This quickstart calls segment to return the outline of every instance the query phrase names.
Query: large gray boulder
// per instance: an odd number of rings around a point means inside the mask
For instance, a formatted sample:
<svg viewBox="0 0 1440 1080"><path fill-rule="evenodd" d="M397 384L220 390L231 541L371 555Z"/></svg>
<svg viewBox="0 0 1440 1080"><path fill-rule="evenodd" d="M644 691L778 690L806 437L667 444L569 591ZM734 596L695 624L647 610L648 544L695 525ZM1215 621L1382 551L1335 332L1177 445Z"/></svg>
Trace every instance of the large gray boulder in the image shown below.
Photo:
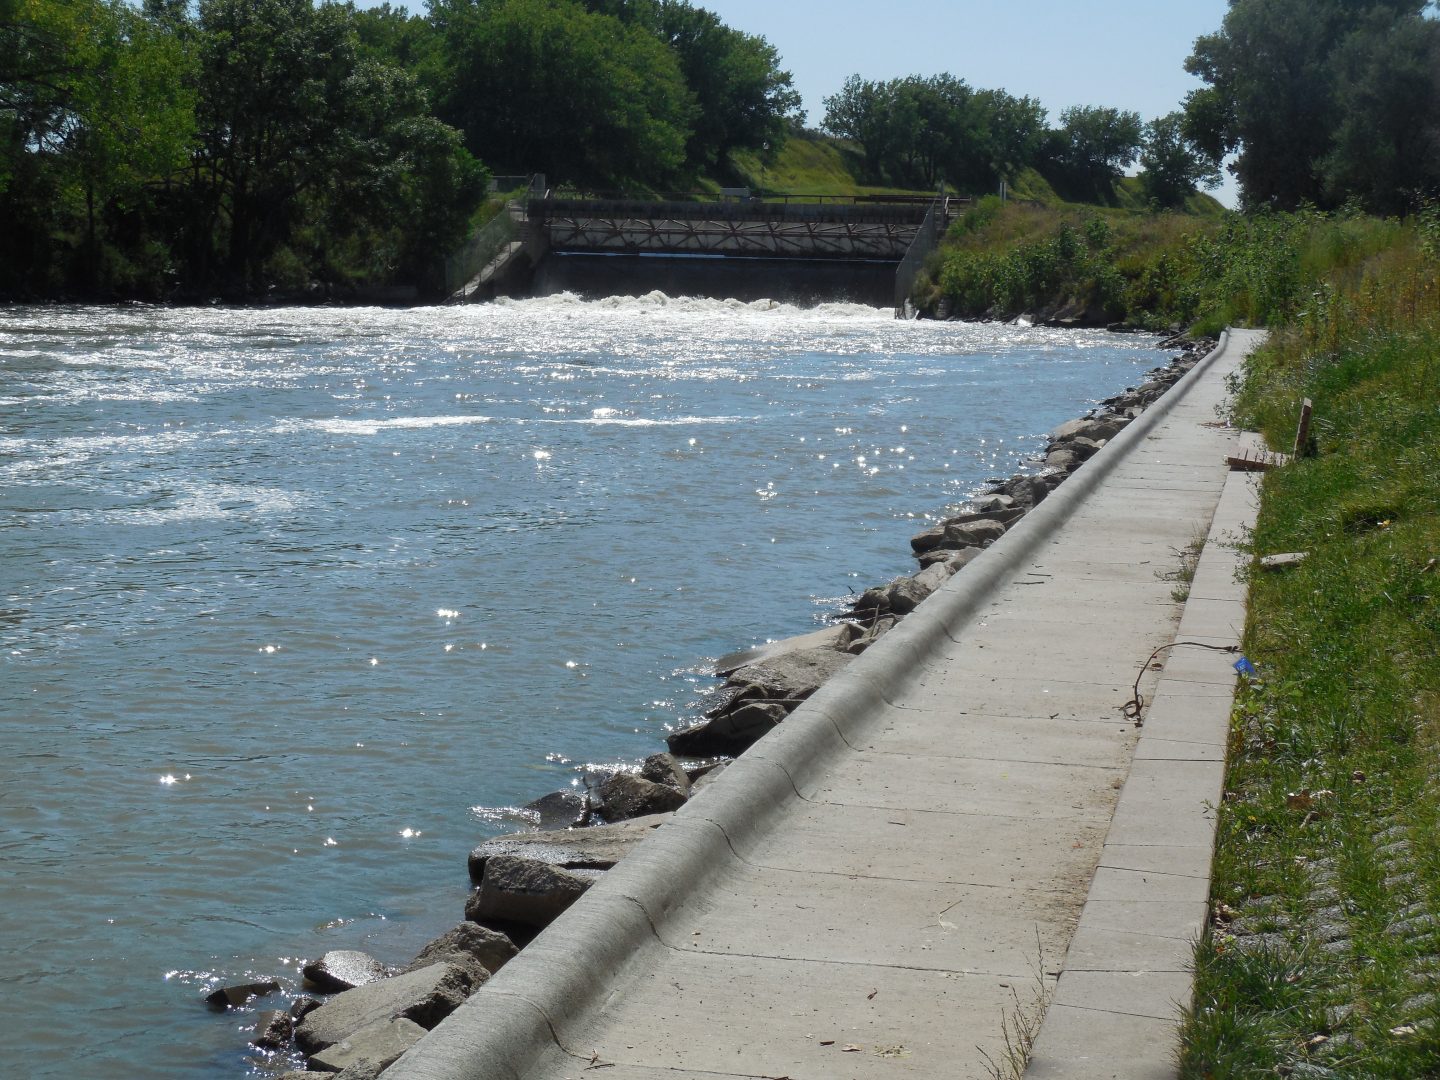
<svg viewBox="0 0 1440 1080"><path fill-rule="evenodd" d="M1024 514L1023 508L1013 506L1013 499L1011 505L1006 507L994 509L969 511L947 517L941 523L942 525L959 524L983 520L997 521L1006 526Z"/></svg>
<svg viewBox="0 0 1440 1080"><path fill-rule="evenodd" d="M393 973L391 969L366 953L355 950L331 950L318 959L305 964L302 968L303 977L320 991L328 993L344 991L384 978Z"/></svg>
<svg viewBox="0 0 1440 1080"><path fill-rule="evenodd" d="M531 859L507 855L497 855L487 859L479 887L471 896L465 911L467 920L510 922L540 928L545 927L573 904L593 883L600 871L572 870Z"/></svg>
<svg viewBox="0 0 1440 1080"><path fill-rule="evenodd" d="M868 589L854 602L853 610L857 618L872 620L886 614L903 615L913 611L930 593L912 577L900 577L886 584Z"/></svg>
<svg viewBox="0 0 1440 1080"><path fill-rule="evenodd" d="M1023 475L1011 478L1002 485L1003 493L1009 495L1022 507L1031 508L1037 505L1047 497L1051 489L1045 478L1040 476Z"/></svg>
<svg viewBox="0 0 1440 1080"><path fill-rule="evenodd" d="M525 805L522 810L535 814L541 830L552 830L582 827L589 823L591 808L588 796L570 790L559 790L541 797Z"/></svg>
<svg viewBox="0 0 1440 1080"><path fill-rule="evenodd" d="M1130 419L1112 414L1081 419L1068 422L1059 426L1050 433L1051 441L1057 443L1080 437L1102 442L1113 438L1128 425ZM1138 392L1143 398L1145 389L1143 386ZM1163 394L1163 387L1158 392Z"/></svg>
<svg viewBox="0 0 1440 1080"><path fill-rule="evenodd" d="M621 772L613 775L603 782L598 791L598 809L602 817L611 823L676 810L686 802L687 796L676 787L646 779L637 775Z"/></svg>
<svg viewBox="0 0 1440 1080"><path fill-rule="evenodd" d="M492 857L500 855L518 856L568 869L608 869L621 859L645 836L671 818L672 814L661 814L610 825L551 832L530 832L505 835L491 839L473 849L469 857L470 879L477 884L482 881L487 862Z"/></svg>
<svg viewBox="0 0 1440 1080"><path fill-rule="evenodd" d="M680 761L672 753L657 753L646 758L640 770L640 777L652 782L673 787L687 796L690 789L691 781Z"/></svg>
<svg viewBox="0 0 1440 1080"><path fill-rule="evenodd" d="M995 493L979 496L971 501L971 505L976 512L996 512L1009 511L1017 509L1015 501L1011 496Z"/></svg>
<svg viewBox="0 0 1440 1080"><path fill-rule="evenodd" d="M1051 443L1059 443L1074 437L1088 422L1088 418L1079 418L1064 422L1049 432L1048 437Z"/></svg>
<svg viewBox="0 0 1440 1080"><path fill-rule="evenodd" d="M289 1012L282 1010L265 1010L257 1016L255 1032L251 1040L252 1044L262 1049L273 1050L281 1049L289 1044L293 1035L294 1021Z"/></svg>
<svg viewBox="0 0 1440 1080"><path fill-rule="evenodd" d="M887 590L887 596L890 612L899 616L909 614L933 592L933 586L916 575L898 579L890 584Z"/></svg>
<svg viewBox="0 0 1440 1080"><path fill-rule="evenodd" d="M737 669L729 678L730 683L740 688L739 700L797 701L808 698L830 677L849 663L853 658L846 653L832 648L815 648L788 653Z"/></svg>
<svg viewBox="0 0 1440 1080"><path fill-rule="evenodd" d="M394 1062L426 1034L425 1028L406 1018L379 1021L356 1032L344 1039L310 1057L307 1063L312 1070L334 1073L353 1069L352 1076L367 1065L377 1075Z"/></svg>
<svg viewBox="0 0 1440 1080"><path fill-rule="evenodd" d="M984 549L976 547L967 547L958 549L941 549L918 556L918 561L923 570L938 564L946 567L947 575L952 576L982 554Z"/></svg>
<svg viewBox="0 0 1440 1080"><path fill-rule="evenodd" d="M911 537L910 543L914 554L920 555L937 550L945 543L945 525L943 522L927 528Z"/></svg>
<svg viewBox="0 0 1440 1080"><path fill-rule="evenodd" d="M206 1002L215 1009L223 1009L244 1006L252 997L265 996L280 989L280 984L272 979L247 983L229 985L217 989L206 996Z"/></svg>
<svg viewBox="0 0 1440 1080"><path fill-rule="evenodd" d="M715 674L724 678L741 668L792 653L821 648L843 649L851 641L861 633L862 628L850 623L841 622L810 633L784 639L722 657L716 664Z"/></svg>
<svg viewBox="0 0 1440 1080"><path fill-rule="evenodd" d="M1061 443L1048 452L1044 460L1044 467L1049 470L1053 470L1067 474L1075 470L1081 463L1079 456L1071 449L1069 443Z"/></svg>
<svg viewBox="0 0 1440 1080"><path fill-rule="evenodd" d="M947 563L957 553L955 549L940 548L917 554L916 559L922 569L937 563ZM977 549L960 549L964 550L979 550Z"/></svg>
<svg viewBox="0 0 1440 1080"><path fill-rule="evenodd" d="M416 971L376 981L338 994L325 1004L309 1013L296 1028L295 1041L302 1051L313 1055L372 1025L404 1017L427 1029L436 1025L464 1001L471 988L470 975L463 967L440 962Z"/></svg>
<svg viewBox="0 0 1440 1080"><path fill-rule="evenodd" d="M946 565L952 576L979 557L983 553L983 549L975 548L966 548L952 553L946 561Z"/></svg>
<svg viewBox="0 0 1440 1080"><path fill-rule="evenodd" d="M467 921L460 924L428 943L404 970L413 971L441 962L478 965L485 974L473 980L472 989L480 984L488 974L493 974L518 953L517 947L508 936L498 931Z"/></svg>
<svg viewBox="0 0 1440 1080"><path fill-rule="evenodd" d="M852 655L858 655L870 647L877 640L896 625L897 617L893 615L887 615L880 618L859 638L852 642L849 648Z"/></svg>
<svg viewBox="0 0 1440 1080"><path fill-rule="evenodd" d="M931 565L921 570L915 577L916 583L929 590L932 594L943 586L956 571L946 562L940 562Z"/></svg>
<svg viewBox="0 0 1440 1080"><path fill-rule="evenodd" d="M775 702L756 701L744 703L727 712L667 735L667 743L673 753L688 757L738 756L784 720L790 710L788 706Z"/></svg>
<svg viewBox="0 0 1440 1080"><path fill-rule="evenodd" d="M1006 533L1006 525L1000 521L985 519L954 522L945 526L945 545L953 548L976 547L987 547Z"/></svg>

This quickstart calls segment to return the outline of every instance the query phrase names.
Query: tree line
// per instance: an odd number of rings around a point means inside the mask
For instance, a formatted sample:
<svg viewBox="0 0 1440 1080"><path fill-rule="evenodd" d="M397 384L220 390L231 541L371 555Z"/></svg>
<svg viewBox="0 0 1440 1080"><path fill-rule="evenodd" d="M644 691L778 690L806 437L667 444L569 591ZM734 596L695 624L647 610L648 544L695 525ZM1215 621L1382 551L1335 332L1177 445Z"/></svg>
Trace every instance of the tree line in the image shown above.
<svg viewBox="0 0 1440 1080"><path fill-rule="evenodd" d="M437 285L439 261L476 222L490 173L537 173L588 190L661 190L726 175L734 151L775 151L802 117L798 95L773 46L685 0L431 0L426 15L321 0L4 0L0 2L0 296L251 297L277 287L294 295L312 282ZM1053 124L1039 102L944 75L872 81L853 76L825 102L822 129L857 145L869 183L930 190L940 182L977 194L1032 167L1071 200L1106 202L1124 171L1138 164L1143 192L1158 206L1176 206L1230 163L1247 209L1357 206L1382 214L1401 212L1440 187L1440 24L1427 0L1232 0L1219 30L1196 41L1186 67L1204 83L1171 113L1145 124L1137 113L1103 106L1065 108Z"/></svg>
<svg viewBox="0 0 1440 1080"><path fill-rule="evenodd" d="M1026 168L1036 169L1061 193L1078 201L1104 201L1126 168L1140 161L1146 194L1164 206L1179 205L1198 183L1219 182L1215 167L1183 132L1178 113L1145 125L1138 113L1104 106L1075 106L1061 111L1058 125L1050 126L1047 110L1034 98L1013 96L1006 91L974 88L949 73L930 77L911 76L880 82L851 76L838 93L825 99L824 130L860 146L869 180L898 186L932 188L942 181L963 192L991 191Z"/></svg>
<svg viewBox="0 0 1440 1080"><path fill-rule="evenodd" d="M1309 205L1331 210L1352 201L1375 214L1400 214L1440 190L1440 23L1432 16L1430 0L1233 0L1218 32L1198 38L1185 68L1207 84L1185 99L1182 122L1184 135L1214 163L1236 154L1233 166L1246 208L1290 210Z"/></svg>
<svg viewBox="0 0 1440 1080"><path fill-rule="evenodd" d="M437 285L438 264L472 226L491 173L536 172L591 190L683 183L724 161L729 152L780 142L800 103L773 47L683 0L435 0L425 15L306 0L67 0L0 0L0 283L0 296L252 297L278 288L293 293L312 282Z"/></svg>
<svg viewBox="0 0 1440 1080"><path fill-rule="evenodd" d="M869 81L853 75L838 93L825 99L824 130L858 144L871 182L930 188L943 179L966 192L989 190L1026 167L1035 169L1063 195L1078 201L1104 201L1126 169L1138 164L1142 190L1157 206L1178 206L1196 187L1217 184L1226 163L1238 180L1243 204L1249 210L1335 209L1350 202L1378 215L1401 213L1440 190L1440 27L1431 0L1232 0L1219 30L1196 40L1185 68L1205 83L1168 114L1146 124L1138 114L1097 105L1064 109L1053 126L1037 100L974 87L950 75Z"/></svg>

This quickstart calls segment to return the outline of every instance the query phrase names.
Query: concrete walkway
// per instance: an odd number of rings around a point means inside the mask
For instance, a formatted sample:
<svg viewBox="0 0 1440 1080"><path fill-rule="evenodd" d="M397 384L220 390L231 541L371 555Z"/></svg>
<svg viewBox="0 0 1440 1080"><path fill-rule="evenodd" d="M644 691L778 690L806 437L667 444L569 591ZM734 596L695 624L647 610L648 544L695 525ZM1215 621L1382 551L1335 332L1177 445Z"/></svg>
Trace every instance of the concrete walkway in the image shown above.
<svg viewBox="0 0 1440 1080"><path fill-rule="evenodd" d="M1121 712L1150 653L1175 639L1183 607L1173 598L1180 552L1212 532L1236 435L1215 425L1225 382L1255 338L1238 332L1001 540L736 763L719 783L680 812L386 1075L402 1080L605 1076L609 1079L985 1077L1008 1072L1004 1019L1054 998L1030 1072L1042 1076L1165 1076L1178 1000L1188 999L1188 943L1204 922L1211 838L1206 808L1218 800L1233 656L1180 647L1146 671L1147 726L1139 731ZM1184 641L1237 642L1245 609L1224 549L1213 544L1192 589ZM1248 505L1243 480L1224 505L1220 531L1242 529Z"/></svg>

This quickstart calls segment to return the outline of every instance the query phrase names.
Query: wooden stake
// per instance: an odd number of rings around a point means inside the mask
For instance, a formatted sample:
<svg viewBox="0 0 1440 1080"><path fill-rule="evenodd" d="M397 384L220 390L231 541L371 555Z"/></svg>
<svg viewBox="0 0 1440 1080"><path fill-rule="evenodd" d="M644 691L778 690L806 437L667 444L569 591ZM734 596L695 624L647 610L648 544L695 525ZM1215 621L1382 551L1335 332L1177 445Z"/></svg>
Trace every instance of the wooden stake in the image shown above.
<svg viewBox="0 0 1440 1080"><path fill-rule="evenodd" d="M1311 399L1304 398L1302 404L1293 453L1295 458L1311 456L1312 452L1310 445L1310 427L1313 408Z"/></svg>

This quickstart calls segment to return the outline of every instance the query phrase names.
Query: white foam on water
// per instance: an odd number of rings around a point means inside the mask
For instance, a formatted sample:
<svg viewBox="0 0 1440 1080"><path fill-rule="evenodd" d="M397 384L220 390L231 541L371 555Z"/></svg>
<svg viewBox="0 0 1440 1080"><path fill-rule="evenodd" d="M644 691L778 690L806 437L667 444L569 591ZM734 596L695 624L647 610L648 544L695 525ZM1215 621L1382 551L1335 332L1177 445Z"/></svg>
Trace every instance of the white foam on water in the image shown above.
<svg viewBox="0 0 1440 1080"><path fill-rule="evenodd" d="M381 420L349 419L334 418L330 419L284 422L275 428L276 433L289 433L299 428L320 430L332 434L374 436L384 431L399 430L420 430L442 427L488 424L494 422L495 417L474 415L430 416L398 417Z"/></svg>

